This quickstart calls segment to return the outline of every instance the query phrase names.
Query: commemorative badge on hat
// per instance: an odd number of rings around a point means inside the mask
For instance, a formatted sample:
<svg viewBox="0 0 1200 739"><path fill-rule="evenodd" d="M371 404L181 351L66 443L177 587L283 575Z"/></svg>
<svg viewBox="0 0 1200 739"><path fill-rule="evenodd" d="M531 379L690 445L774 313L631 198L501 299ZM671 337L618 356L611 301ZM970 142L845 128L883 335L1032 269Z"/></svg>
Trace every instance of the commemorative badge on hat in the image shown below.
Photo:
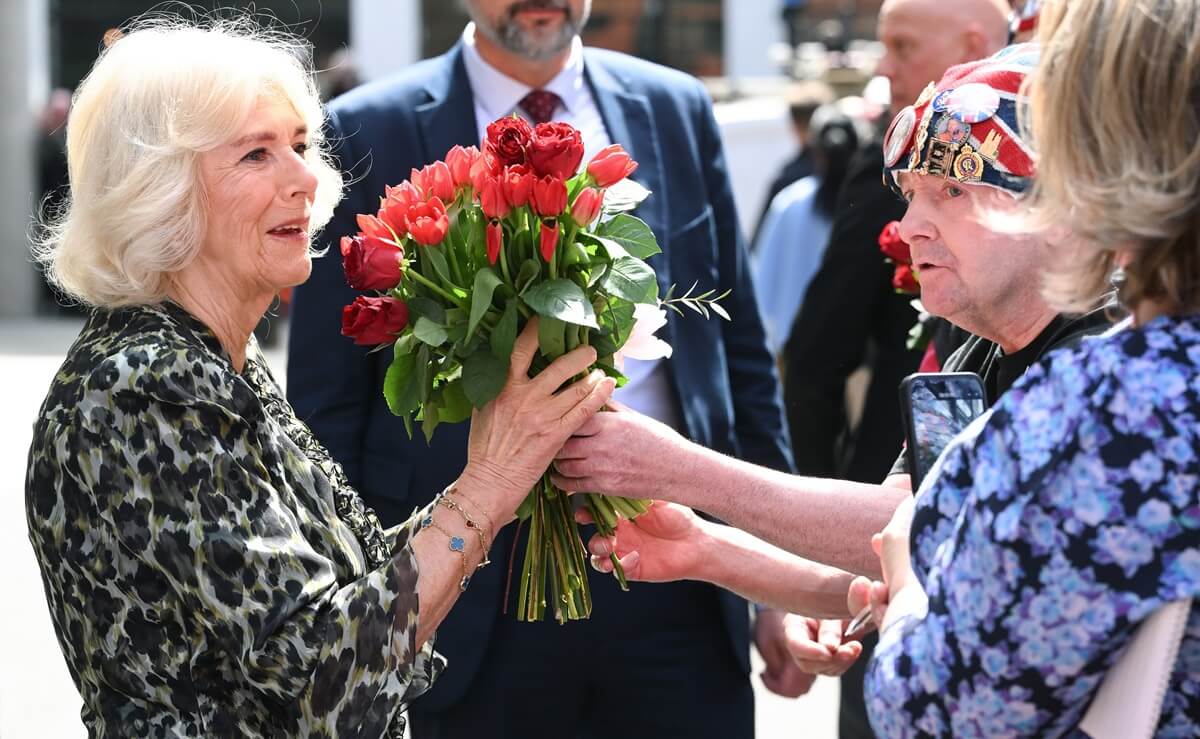
<svg viewBox="0 0 1200 739"><path fill-rule="evenodd" d="M895 188L897 174L908 172L939 176L965 183L988 185L1012 192L1022 192L1027 188L1034 169L1032 152L1020 136L1017 121L1020 85L1039 60L1037 48L1029 43L1005 48L987 59L951 67L939 82L927 88L913 105L905 108L895 118L884 140L886 182Z"/></svg>

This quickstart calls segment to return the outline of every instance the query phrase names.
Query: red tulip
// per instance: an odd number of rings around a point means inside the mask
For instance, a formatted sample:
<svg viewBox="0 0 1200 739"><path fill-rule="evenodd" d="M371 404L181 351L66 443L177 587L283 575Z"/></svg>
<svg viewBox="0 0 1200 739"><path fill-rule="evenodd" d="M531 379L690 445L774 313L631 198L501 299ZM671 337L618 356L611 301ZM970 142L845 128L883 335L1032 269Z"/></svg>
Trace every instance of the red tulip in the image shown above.
<svg viewBox="0 0 1200 739"><path fill-rule="evenodd" d="M544 218L541 223L540 236L540 251L543 258L548 264L551 260L557 247L559 228L557 220L553 218Z"/></svg>
<svg viewBox="0 0 1200 739"><path fill-rule="evenodd" d="M904 264L912 262L909 245L904 241L899 232L899 222L893 221L885 226L878 238L878 243L883 254L896 263Z"/></svg>
<svg viewBox="0 0 1200 739"><path fill-rule="evenodd" d="M472 164L470 171L471 184L477 192L482 189L483 182L489 178L499 177L504 169L500 165L498 160L492 153L485 150L481 152Z"/></svg>
<svg viewBox="0 0 1200 739"><path fill-rule="evenodd" d="M393 342L398 334L408 325L408 308L404 302L395 298L358 296L352 304L343 308L341 333L345 336L353 338L356 345L369 346Z"/></svg>
<svg viewBox="0 0 1200 739"><path fill-rule="evenodd" d="M451 171L447 164L442 161L436 161L423 168L422 175L424 179L426 196L439 198L444 203L453 202L456 193L455 184Z"/></svg>
<svg viewBox="0 0 1200 739"><path fill-rule="evenodd" d="M408 234L407 211L410 205L396 200L386 199L381 202L381 208L378 212L377 219L391 228L397 238L403 238Z"/></svg>
<svg viewBox="0 0 1200 739"><path fill-rule="evenodd" d="M504 168L502 179L505 198L512 207L519 207L525 205L529 202L535 178L529 172L528 166L520 165L512 165Z"/></svg>
<svg viewBox="0 0 1200 739"><path fill-rule="evenodd" d="M487 225L486 237L487 237L486 247L489 264L495 265L499 257L503 243L503 228L501 222L496 218L492 218Z"/></svg>
<svg viewBox="0 0 1200 739"><path fill-rule="evenodd" d="M403 203L406 207L421 202L425 199L419 189L412 182L406 181L395 187L385 186L385 201Z"/></svg>
<svg viewBox="0 0 1200 739"><path fill-rule="evenodd" d="M407 182L411 184L418 192L421 200L423 200L430 196L427 179L427 175L423 169L419 170L415 168L412 168Z"/></svg>
<svg viewBox="0 0 1200 739"><path fill-rule="evenodd" d="M576 197L571 207L571 218L578 227L585 227L594 221L599 214L603 203L603 190L588 187L582 190Z"/></svg>
<svg viewBox="0 0 1200 739"><path fill-rule="evenodd" d="M353 237L342 237L340 244L344 271L349 285L356 290L385 290L393 288L400 282L403 273L402 264L404 253L403 248L389 238L382 238L367 234L360 234Z"/></svg>
<svg viewBox="0 0 1200 739"><path fill-rule="evenodd" d="M910 265L906 264L901 264L896 266L892 281L892 285L897 292L909 294L920 294L920 286L916 274Z"/></svg>
<svg viewBox="0 0 1200 739"><path fill-rule="evenodd" d="M505 195L502 179L495 177L486 177L481 179L477 187L481 208L485 216L490 219L503 218L509 214L511 207Z"/></svg>
<svg viewBox="0 0 1200 739"><path fill-rule="evenodd" d="M532 130L525 120L516 116L508 116L489 124L484 149L495 156L501 166L526 163L526 151L530 144Z"/></svg>
<svg viewBox="0 0 1200 739"><path fill-rule="evenodd" d="M567 189L565 183L562 179L549 176L545 176L534 180L533 189L532 205L535 212L541 217L557 217L565 211L567 203Z"/></svg>
<svg viewBox="0 0 1200 739"><path fill-rule="evenodd" d="M527 155L528 162L536 176L549 176L566 179L576 175L584 153L584 147L581 136L578 130L565 122L539 123L533 131Z"/></svg>
<svg viewBox="0 0 1200 739"><path fill-rule="evenodd" d="M637 165L619 144L613 144L601 150L588 164L587 171L599 187L607 187L627 177L637 169Z"/></svg>
<svg viewBox="0 0 1200 739"><path fill-rule="evenodd" d="M472 184L471 170L480 156L479 148L473 146L465 148L456 144L447 154L445 161L450 170L455 186L461 188Z"/></svg>
<svg viewBox="0 0 1200 739"><path fill-rule="evenodd" d="M364 234L382 239L392 240L394 236L388 225L378 217L364 214L356 214L356 221L359 228ZM398 233L395 235L402 235Z"/></svg>
<svg viewBox="0 0 1200 739"><path fill-rule="evenodd" d="M449 228L449 221L444 204L439 198L433 197L427 202L411 206L408 210L406 217L411 237L420 244L428 246L440 243L445 237Z"/></svg>

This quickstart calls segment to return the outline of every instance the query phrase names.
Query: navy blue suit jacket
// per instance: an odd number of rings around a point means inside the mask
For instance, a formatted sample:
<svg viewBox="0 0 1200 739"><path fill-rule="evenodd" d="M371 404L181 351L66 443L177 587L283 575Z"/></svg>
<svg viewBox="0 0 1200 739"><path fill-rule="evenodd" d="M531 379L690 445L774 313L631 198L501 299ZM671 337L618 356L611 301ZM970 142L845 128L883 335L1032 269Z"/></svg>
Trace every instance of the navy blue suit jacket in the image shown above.
<svg viewBox="0 0 1200 739"><path fill-rule="evenodd" d="M663 291L671 284L733 290L725 303L733 322L672 316L662 337L676 348L669 366L687 436L705 446L776 469L792 468L774 364L765 345L711 100L699 82L688 75L617 53L587 48L585 73L611 139L623 145L640 164L634 178L654 193L636 212L656 233L664 253L651 258ZM340 237L356 231L354 213L375 213L385 185L399 184L412 169L444 157L451 146L478 144L472 94L458 45L447 54L415 64L397 76L355 89L330 104L330 139L350 187L324 235L330 254L314 261L313 277L296 291L290 331L287 394L297 412L344 467L352 483L389 526L400 521L454 480L464 465L468 424L439 427L431 446L420 435L409 441L399 419L390 414L381 392L390 352L369 354L340 335L340 309L357 295L345 283L336 246ZM505 566L482 569L440 628L437 646L453 664L421 704L432 711L456 701L477 669L503 597ZM748 671L748 610L744 601L722 592L722 606L739 660ZM495 543L492 560L506 563L512 534L509 530Z"/></svg>

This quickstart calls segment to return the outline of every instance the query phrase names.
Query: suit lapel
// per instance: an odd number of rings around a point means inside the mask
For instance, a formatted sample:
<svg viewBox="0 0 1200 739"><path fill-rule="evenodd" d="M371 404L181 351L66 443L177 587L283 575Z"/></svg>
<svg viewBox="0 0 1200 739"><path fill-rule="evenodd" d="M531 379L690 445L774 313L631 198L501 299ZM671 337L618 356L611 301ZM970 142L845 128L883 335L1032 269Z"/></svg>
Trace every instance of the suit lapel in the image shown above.
<svg viewBox="0 0 1200 739"><path fill-rule="evenodd" d="M585 73L610 139L625 148L638 163L638 169L632 177L653 193L634 213L649 225L657 237L664 253L651 258L650 263L656 272L661 294L665 293L670 284L668 253L667 184L661 164L661 155L653 113L648 98L627 91L617 78L604 67L597 56L585 48Z"/></svg>
<svg viewBox="0 0 1200 739"><path fill-rule="evenodd" d="M431 75L425 86L431 100L415 108L421 132L425 158L427 162L443 159L448 151L455 145L479 145L473 96L463 60L461 41L444 56L445 62L437 74Z"/></svg>

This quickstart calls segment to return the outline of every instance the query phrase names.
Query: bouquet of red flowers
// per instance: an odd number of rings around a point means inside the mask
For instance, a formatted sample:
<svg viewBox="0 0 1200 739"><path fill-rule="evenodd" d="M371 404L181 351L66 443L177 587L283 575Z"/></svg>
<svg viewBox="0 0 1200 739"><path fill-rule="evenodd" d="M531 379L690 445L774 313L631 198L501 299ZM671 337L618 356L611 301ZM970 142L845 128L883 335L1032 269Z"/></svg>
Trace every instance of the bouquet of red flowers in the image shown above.
<svg viewBox="0 0 1200 739"><path fill-rule="evenodd" d="M578 131L564 123L529 124L514 115L491 123L481 149L455 146L444 159L412 172L408 181L387 189L376 214L358 215L359 234L342 238L341 251L349 285L379 294L359 297L343 310L343 333L362 345L395 344L383 391L391 411L402 417L409 432L418 421L428 439L440 423L462 422L499 393L505 382L514 340L526 321L538 315L539 356L532 371L539 371L560 355L584 343L596 348L597 367L624 384L618 353L631 350L630 337L646 334L646 324L663 315L655 274L644 260L660 251L650 227L628 213L650 193L627 178L638 166L618 144L603 149L580 171L585 147ZM583 548L569 498L545 476L517 513L530 530L519 586L518 619L542 620L548 601L558 621L588 617L591 609ZM633 518L646 510L648 503L595 494L581 496L601 533L612 534L619 517ZM725 316L709 293L672 300L707 314L709 308ZM615 572L625 588L619 564Z"/></svg>

